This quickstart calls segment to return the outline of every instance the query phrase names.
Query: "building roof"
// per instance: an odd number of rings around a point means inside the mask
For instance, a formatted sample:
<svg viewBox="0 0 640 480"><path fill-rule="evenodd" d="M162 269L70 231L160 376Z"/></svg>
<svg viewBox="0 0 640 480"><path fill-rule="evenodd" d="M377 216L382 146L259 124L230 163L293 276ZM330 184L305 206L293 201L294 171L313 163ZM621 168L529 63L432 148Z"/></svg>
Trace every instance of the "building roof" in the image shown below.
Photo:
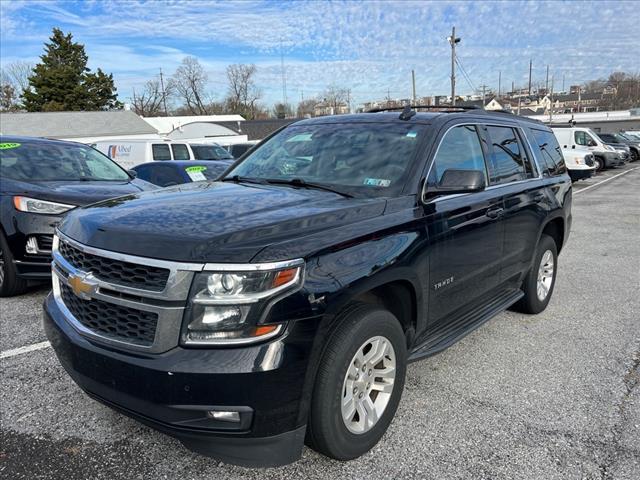
<svg viewBox="0 0 640 480"><path fill-rule="evenodd" d="M561 102L573 102L578 101L579 97L582 100L595 100L603 98L601 93L583 93L579 95L576 92L575 94L557 95L553 95L552 99L555 103L556 101Z"/></svg>
<svg viewBox="0 0 640 480"><path fill-rule="evenodd" d="M109 136L156 135L158 131L132 111L119 110L115 111L98 111L84 112L78 111L62 112L0 113L0 133L8 135L19 135L37 137L60 138L75 138Z"/></svg>
<svg viewBox="0 0 640 480"><path fill-rule="evenodd" d="M235 123L244 121L243 117L239 115L202 115L198 116L178 116L156 117L142 117L142 119L157 130L162 135L168 134L182 126L192 123L201 122L222 124L225 122L231 122Z"/></svg>

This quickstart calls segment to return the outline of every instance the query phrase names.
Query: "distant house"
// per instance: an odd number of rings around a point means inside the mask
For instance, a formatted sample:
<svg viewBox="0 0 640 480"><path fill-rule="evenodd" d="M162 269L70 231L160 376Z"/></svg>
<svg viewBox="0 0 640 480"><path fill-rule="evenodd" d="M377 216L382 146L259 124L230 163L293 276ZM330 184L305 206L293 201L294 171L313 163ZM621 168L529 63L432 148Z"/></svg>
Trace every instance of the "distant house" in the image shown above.
<svg viewBox="0 0 640 480"><path fill-rule="evenodd" d="M111 138L159 138L157 129L153 127L132 111L118 110L119 111L64 112L0 113L0 133L7 135L30 136L69 140L85 143L93 143L100 140L107 140Z"/></svg>
<svg viewBox="0 0 640 480"><path fill-rule="evenodd" d="M334 105L327 102L320 102L314 106L314 116L336 115L349 113L349 106L345 102L341 102Z"/></svg>
<svg viewBox="0 0 640 480"><path fill-rule="evenodd" d="M575 93L556 95L547 95L542 101L545 113L551 109L555 112L571 113L578 112L587 112L596 111L600 108L602 101L602 93L579 93Z"/></svg>

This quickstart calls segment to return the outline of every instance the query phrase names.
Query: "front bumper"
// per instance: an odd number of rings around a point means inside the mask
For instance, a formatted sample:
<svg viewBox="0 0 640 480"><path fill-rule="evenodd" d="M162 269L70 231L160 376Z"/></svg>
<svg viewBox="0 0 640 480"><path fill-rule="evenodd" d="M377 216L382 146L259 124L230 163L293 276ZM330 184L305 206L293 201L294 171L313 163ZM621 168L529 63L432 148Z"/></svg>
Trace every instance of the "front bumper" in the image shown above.
<svg viewBox="0 0 640 480"><path fill-rule="evenodd" d="M590 178L594 175L596 170L595 167L588 167L584 168L572 168L567 170L572 181L576 181Z"/></svg>
<svg viewBox="0 0 640 480"><path fill-rule="evenodd" d="M624 160L618 153L610 152L606 152L601 155L604 161L604 166L607 168L615 166L621 166L625 164Z"/></svg>
<svg viewBox="0 0 640 480"><path fill-rule="evenodd" d="M162 354L151 355L129 354L105 348L93 343L76 331L66 320L53 298L50 294L44 304L44 328L60 362L76 383L93 398L158 430L177 438L189 449L226 462L246 466L276 466L293 462L301 456L306 426L305 381L317 318L295 322L284 337L265 344L240 348L210 349L189 349L178 347ZM212 410L240 411L241 421L235 424L209 418L207 412Z"/></svg>

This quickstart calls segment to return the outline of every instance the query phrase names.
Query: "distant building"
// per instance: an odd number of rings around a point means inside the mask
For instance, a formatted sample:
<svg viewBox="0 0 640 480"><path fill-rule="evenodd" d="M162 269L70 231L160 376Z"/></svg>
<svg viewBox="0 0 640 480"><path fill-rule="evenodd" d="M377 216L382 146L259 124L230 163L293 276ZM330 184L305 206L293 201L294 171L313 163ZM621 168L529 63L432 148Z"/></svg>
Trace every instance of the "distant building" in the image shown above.
<svg viewBox="0 0 640 480"><path fill-rule="evenodd" d="M314 116L338 115L343 114L349 114L349 106L345 102L341 102L334 105L326 102L320 102L314 106Z"/></svg>
<svg viewBox="0 0 640 480"><path fill-rule="evenodd" d="M598 111L602 106L602 93L581 93L577 93L560 95L552 95L545 96L541 103L546 113L551 109L555 112L565 113L582 112L591 112Z"/></svg>
<svg viewBox="0 0 640 480"><path fill-rule="evenodd" d="M239 124L245 121L243 117L239 115L203 115L199 116L178 116L156 117L141 117L144 121L156 129L159 134L176 141L206 142L208 141L226 145L237 143L242 143L247 141L247 136L240 134L235 130L229 128L222 124L229 122Z"/></svg>
<svg viewBox="0 0 640 480"><path fill-rule="evenodd" d="M145 121L132 111L119 110L115 111L98 111L84 112L80 111L60 112L0 113L0 133L8 135L31 136L76 141L84 143L93 143L100 140L107 140L111 138L126 138L130 139L141 138L160 138L158 130Z"/></svg>

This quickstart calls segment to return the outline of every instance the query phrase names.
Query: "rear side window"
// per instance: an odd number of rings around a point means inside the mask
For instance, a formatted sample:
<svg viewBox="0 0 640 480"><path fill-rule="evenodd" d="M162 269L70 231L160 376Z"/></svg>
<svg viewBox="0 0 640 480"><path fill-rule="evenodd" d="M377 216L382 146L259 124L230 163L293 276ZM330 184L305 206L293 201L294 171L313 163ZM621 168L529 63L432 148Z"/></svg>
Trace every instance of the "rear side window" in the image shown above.
<svg viewBox="0 0 640 480"><path fill-rule="evenodd" d="M532 129L533 136L540 152L540 157L546 167L544 173L546 176L559 175L566 172L566 166L560 145L559 145L555 136L552 132ZM575 132L578 133L585 133L583 132Z"/></svg>
<svg viewBox="0 0 640 480"><path fill-rule="evenodd" d="M492 126L488 126L487 131L489 135L492 147L491 163L489 168L490 180L492 184L503 184L527 179L535 176L531 163L519 139L519 135L515 129L510 127Z"/></svg>
<svg viewBox="0 0 640 480"><path fill-rule="evenodd" d="M153 144L152 147L153 160L160 161L171 160L171 155L168 144Z"/></svg>
<svg viewBox="0 0 640 480"><path fill-rule="evenodd" d="M430 183L439 183L445 171L449 169L480 170L486 173L484 157L479 137L475 126L466 125L452 128L444 136L438 148L434 161L430 176Z"/></svg>
<svg viewBox="0 0 640 480"><path fill-rule="evenodd" d="M173 151L174 160L189 160L190 158L188 149L186 145L184 144L172 144L171 147Z"/></svg>

